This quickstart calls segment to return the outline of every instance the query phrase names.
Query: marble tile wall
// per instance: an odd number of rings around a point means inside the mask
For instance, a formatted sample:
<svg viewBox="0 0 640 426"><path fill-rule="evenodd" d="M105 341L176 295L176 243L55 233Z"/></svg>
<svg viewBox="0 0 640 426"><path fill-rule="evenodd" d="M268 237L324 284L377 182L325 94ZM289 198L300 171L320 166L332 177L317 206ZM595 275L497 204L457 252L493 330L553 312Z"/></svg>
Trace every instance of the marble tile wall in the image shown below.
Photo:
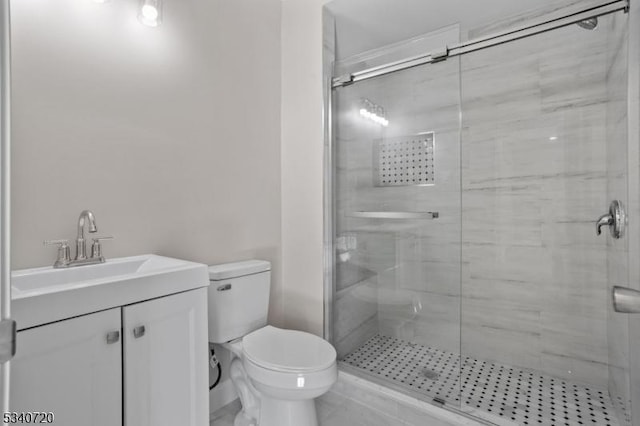
<svg viewBox="0 0 640 426"><path fill-rule="evenodd" d="M593 221L607 209L607 166L606 121L608 99L606 86L609 18L605 17L599 29L591 32L573 26L467 55L462 58L462 94L463 116L462 154L462 354L532 369L576 381L605 386L608 379L606 321L607 292L606 237L596 237Z"/></svg>
<svg viewBox="0 0 640 426"><path fill-rule="evenodd" d="M595 235L594 220L607 210L609 185L616 173L611 171L607 121L612 112L607 77L613 76L611 52L613 17L607 15L595 32L573 26L423 67L419 67L338 89L335 93L336 115L336 230L338 238L352 239L339 254L337 262L345 270L344 277L363 276L360 281L340 277L335 323L338 352L345 355L376 332L463 354L605 387L609 380L607 337L607 237ZM378 138L418 134L427 131L436 131L436 185L428 187L376 187L373 183L372 150ZM438 220L390 220L353 218L353 211L440 211ZM358 116L359 101L364 97L386 108L390 124L386 130Z"/></svg>
<svg viewBox="0 0 640 426"><path fill-rule="evenodd" d="M607 156L608 176L607 189L610 199L619 199L625 204L632 218L628 232L625 238L617 240L607 234L607 263L609 291L616 285L628 287L636 266L630 264L629 249L634 240L630 235L636 235L635 216L630 208L635 203L629 199L635 194L637 199L637 182L634 188L630 188L628 157L631 142L628 136L628 53L628 28L627 15L617 15L611 19L611 26L609 30L609 68L607 76L607 89L609 99L607 113ZM614 312L612 303L608 303L608 321L607 325L609 369L609 390L618 411L618 419L629 422L628 413L630 413L629 352L629 319L627 315Z"/></svg>
<svg viewBox="0 0 640 426"><path fill-rule="evenodd" d="M628 13L628 47L627 51L628 73L628 124L627 122L629 144L628 149L629 197L627 206L630 214L629 229L629 287L640 291L640 239L640 232L640 183L640 9L636 7L631 7ZM629 363L627 372L630 376L631 401L640 401L640 318L635 315L628 316L629 324ZM640 421L640 404L632 403L632 417L636 424Z"/></svg>

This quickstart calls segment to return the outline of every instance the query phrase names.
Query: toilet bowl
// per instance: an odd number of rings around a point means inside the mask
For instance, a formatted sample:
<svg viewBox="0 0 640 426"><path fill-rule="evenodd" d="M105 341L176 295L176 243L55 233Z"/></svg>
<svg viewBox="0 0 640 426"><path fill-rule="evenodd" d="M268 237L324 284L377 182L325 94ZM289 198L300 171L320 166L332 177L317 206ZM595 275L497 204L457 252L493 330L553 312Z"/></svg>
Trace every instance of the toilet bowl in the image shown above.
<svg viewBox="0 0 640 426"><path fill-rule="evenodd" d="M330 344L317 336L302 332L267 326L250 333L243 338L223 345L233 353L231 376L242 403L242 410L236 417L235 426L253 425L266 426L318 426L314 399L328 391L337 379L336 352Z"/></svg>
<svg viewBox="0 0 640 426"><path fill-rule="evenodd" d="M210 267L209 308L209 337L211 342L221 344L233 354L230 369L230 376L243 406L236 418L233 426L318 426L314 399L328 391L337 379L336 351L330 343L312 334L299 331L282 329L267 325L267 317L270 280L270 263L263 261L248 261Z"/></svg>

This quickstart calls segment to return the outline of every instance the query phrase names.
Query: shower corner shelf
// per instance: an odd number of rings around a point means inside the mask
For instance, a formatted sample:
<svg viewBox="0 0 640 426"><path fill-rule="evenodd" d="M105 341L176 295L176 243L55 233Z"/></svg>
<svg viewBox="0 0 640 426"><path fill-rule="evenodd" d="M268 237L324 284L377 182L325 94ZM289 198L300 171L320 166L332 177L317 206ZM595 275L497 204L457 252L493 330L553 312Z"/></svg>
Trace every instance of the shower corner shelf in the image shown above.
<svg viewBox="0 0 640 426"><path fill-rule="evenodd" d="M391 211L356 211L354 212L347 213L347 217L355 218L374 219L391 219L395 220L425 219L435 219L439 218L439 212L413 212Z"/></svg>

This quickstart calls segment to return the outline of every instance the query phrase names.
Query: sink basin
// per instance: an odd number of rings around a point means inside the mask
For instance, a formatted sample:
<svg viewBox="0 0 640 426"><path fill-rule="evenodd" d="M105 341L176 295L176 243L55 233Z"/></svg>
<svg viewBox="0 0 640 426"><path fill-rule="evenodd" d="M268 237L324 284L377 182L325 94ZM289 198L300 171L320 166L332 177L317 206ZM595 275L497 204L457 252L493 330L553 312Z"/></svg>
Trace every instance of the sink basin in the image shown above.
<svg viewBox="0 0 640 426"><path fill-rule="evenodd" d="M12 272L12 295L13 317L17 320L19 330L63 319L163 296L209 285L207 265L155 255L143 255L131 257L109 259L105 263L64 269L56 269L49 267L20 270Z"/></svg>
<svg viewBox="0 0 640 426"><path fill-rule="evenodd" d="M145 263L146 259L118 259L101 264L65 269L39 268L27 270L17 271L12 274L12 283L13 291L17 293L16 298L25 297L24 293L27 292L32 295L34 291L54 291L61 286L70 285L98 279L107 279L114 277L135 273Z"/></svg>
<svg viewBox="0 0 640 426"><path fill-rule="evenodd" d="M152 255L139 256L113 259L100 264L68 268L55 269L51 267L28 269L12 272L12 285L14 293L12 300L50 292L67 290L81 286L95 285L120 279L125 279L134 275L140 276L147 275L178 268L188 268L198 264L176 259Z"/></svg>

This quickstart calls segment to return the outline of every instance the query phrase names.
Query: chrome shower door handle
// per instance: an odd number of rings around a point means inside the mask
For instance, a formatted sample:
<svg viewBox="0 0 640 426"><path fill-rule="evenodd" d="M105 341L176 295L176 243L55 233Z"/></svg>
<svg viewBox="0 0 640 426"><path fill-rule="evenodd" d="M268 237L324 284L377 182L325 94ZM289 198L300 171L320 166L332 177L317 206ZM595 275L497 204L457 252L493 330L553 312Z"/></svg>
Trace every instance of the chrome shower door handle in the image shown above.
<svg viewBox="0 0 640 426"><path fill-rule="evenodd" d="M609 226L612 237L616 239L620 239L624 236L626 227L628 221L623 203L617 199L611 202L608 213L599 218L596 223L596 229L597 235L601 235L602 231L602 227L606 225Z"/></svg>
<svg viewBox="0 0 640 426"><path fill-rule="evenodd" d="M623 287L615 286L613 289L613 303L615 312L622 313L640 313L640 291Z"/></svg>

